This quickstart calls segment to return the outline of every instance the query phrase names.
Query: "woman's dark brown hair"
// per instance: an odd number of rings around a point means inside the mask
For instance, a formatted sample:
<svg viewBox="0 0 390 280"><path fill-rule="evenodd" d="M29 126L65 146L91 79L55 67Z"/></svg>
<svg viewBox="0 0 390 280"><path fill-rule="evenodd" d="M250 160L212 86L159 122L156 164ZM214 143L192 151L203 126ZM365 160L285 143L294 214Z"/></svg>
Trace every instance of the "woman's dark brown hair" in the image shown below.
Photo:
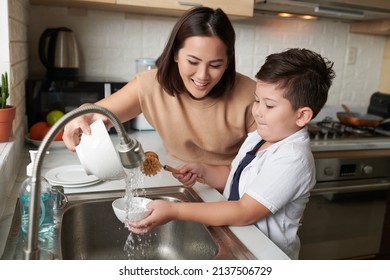
<svg viewBox="0 0 390 280"><path fill-rule="evenodd" d="M188 10L177 22L172 31L169 39L162 53L156 62L157 69L157 78L163 89L171 95L179 94L187 91L179 72L177 64L174 59L179 50L183 47L185 40L190 37L197 36L216 36L226 45L228 61L228 66L220 80L207 96L216 97L223 95L226 90L232 88L235 82L236 69L235 68L235 33L232 25L226 14L220 9L214 9L206 7L198 7Z"/></svg>

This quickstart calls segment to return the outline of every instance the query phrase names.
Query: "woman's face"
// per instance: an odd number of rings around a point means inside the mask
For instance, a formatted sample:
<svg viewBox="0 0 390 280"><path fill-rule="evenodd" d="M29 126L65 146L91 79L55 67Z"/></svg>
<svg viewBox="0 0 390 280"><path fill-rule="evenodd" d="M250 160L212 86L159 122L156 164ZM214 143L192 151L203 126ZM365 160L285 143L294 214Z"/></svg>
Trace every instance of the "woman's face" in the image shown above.
<svg viewBox="0 0 390 280"><path fill-rule="evenodd" d="M183 46L176 55L175 60L177 62L180 75L186 88L193 98L197 99L201 99L207 95L219 81L223 75L228 65L227 49L225 45L218 37L212 36L194 36L186 39Z"/></svg>

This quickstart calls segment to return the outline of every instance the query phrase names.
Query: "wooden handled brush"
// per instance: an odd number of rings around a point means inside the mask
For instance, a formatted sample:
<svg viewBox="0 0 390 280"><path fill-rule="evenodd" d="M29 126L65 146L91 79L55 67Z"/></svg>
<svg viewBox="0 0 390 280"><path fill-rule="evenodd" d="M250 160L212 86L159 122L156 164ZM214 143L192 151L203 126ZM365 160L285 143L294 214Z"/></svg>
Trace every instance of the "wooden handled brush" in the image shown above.
<svg viewBox="0 0 390 280"><path fill-rule="evenodd" d="M141 167L141 172L147 176L155 176L162 169L166 170L166 171L174 173L180 172L176 169L168 165L163 165L160 163L158 155L154 152L148 151L146 152L145 153L145 159ZM205 183L204 179L202 178L197 178L197 181L201 183Z"/></svg>
<svg viewBox="0 0 390 280"><path fill-rule="evenodd" d="M156 153L148 151L149 152L145 152L145 159L141 167L141 172L147 176L153 176L155 175L161 170L162 166L160 162L159 161L158 155Z"/></svg>

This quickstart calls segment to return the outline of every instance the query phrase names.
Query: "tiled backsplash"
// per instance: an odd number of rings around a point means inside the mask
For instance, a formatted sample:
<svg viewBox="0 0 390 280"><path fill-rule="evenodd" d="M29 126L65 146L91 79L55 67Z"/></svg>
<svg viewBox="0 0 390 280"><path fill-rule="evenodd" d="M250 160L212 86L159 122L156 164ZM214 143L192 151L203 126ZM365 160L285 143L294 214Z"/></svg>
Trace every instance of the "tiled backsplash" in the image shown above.
<svg viewBox="0 0 390 280"><path fill-rule="evenodd" d="M258 16L252 19L233 22L237 36L236 52L237 70L252 77L263 63L268 54L293 47L309 48L320 53L335 62L336 78L327 105L338 105L345 103L352 107L367 107L371 94L378 90L384 48L386 40L385 36L366 35L349 33L349 24L327 20L307 21L296 19L281 19L273 17ZM81 74L85 77L98 77L108 79L116 79L127 81L135 74L135 59L141 57L158 57L167 41L170 31L177 19L173 17L153 16L89 10L77 10L55 7L32 6L30 10L29 42L30 46L30 73L35 74L43 74L45 70L39 60L37 48L39 37L46 28L65 26L71 28L76 34L81 50ZM356 61L347 61L349 51L356 51Z"/></svg>

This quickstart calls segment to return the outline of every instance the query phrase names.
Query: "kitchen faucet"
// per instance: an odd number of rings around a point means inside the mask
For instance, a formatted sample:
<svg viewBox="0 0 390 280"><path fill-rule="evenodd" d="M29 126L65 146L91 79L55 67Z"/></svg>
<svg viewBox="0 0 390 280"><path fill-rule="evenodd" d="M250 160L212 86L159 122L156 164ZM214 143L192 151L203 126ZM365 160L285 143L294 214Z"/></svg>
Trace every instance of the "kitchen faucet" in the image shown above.
<svg viewBox="0 0 390 280"><path fill-rule="evenodd" d="M24 256L26 260L34 260L39 259L38 236L41 187L41 177L40 175L44 156L55 137L68 122L79 116L90 113L99 113L109 118L116 130L120 141L117 147L118 153L122 164L124 168L129 169L135 168L141 165L145 157L142 147L138 141L128 135L124 127L115 114L105 108L95 105L87 105L73 110L66 114L53 125L44 138L38 149L35 161L33 167L31 182L32 187L31 192L27 241L24 251Z"/></svg>

